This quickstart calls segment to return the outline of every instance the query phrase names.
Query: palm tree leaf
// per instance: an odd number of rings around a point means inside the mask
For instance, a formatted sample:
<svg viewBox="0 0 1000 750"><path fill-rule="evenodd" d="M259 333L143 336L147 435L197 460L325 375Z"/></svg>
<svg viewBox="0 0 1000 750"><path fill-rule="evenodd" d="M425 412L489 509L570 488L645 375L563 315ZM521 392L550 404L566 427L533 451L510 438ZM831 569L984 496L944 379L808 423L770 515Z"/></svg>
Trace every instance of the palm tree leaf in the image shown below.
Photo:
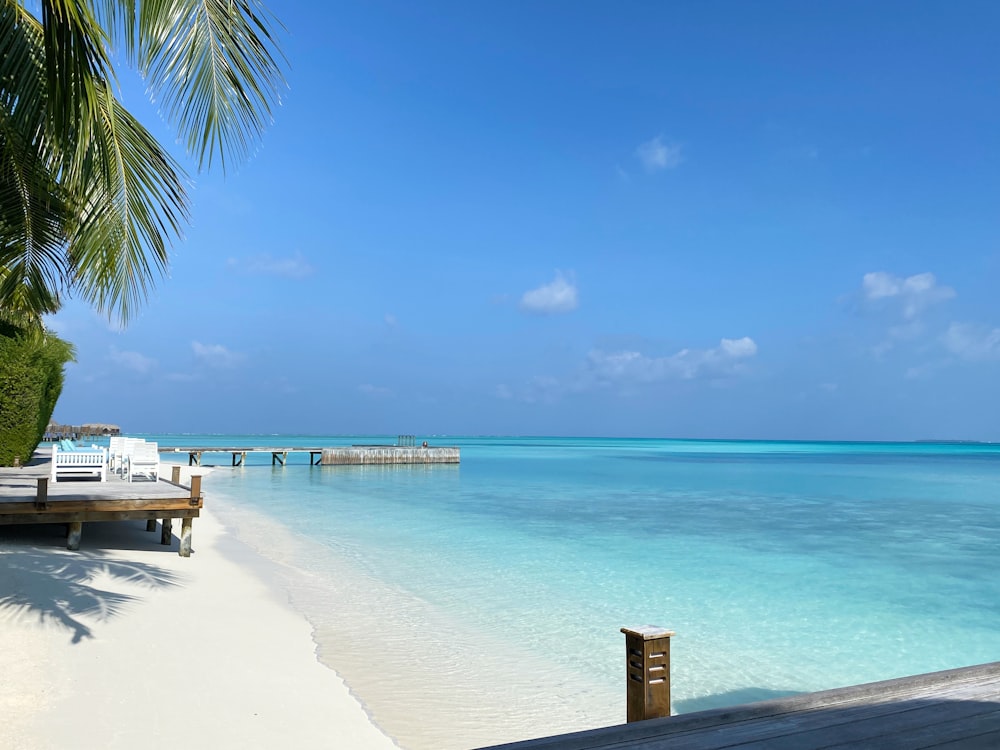
<svg viewBox="0 0 1000 750"><path fill-rule="evenodd" d="M227 162L244 160L254 149L280 103L280 94L285 85L282 57L275 42L276 21L257 0L149 0L138 4L135 0L105 0L98 11L114 37L123 39L130 59L146 77L152 95L166 118L176 123L180 138L198 159L200 168L208 168L217 155L225 169Z"/></svg>
<svg viewBox="0 0 1000 750"><path fill-rule="evenodd" d="M71 143L76 136L75 127L81 117L92 118L99 116L98 87L113 76L113 69L107 53L109 39L89 3L76 0L41 0L41 9L47 88L46 106L53 135L61 142Z"/></svg>
<svg viewBox="0 0 1000 750"><path fill-rule="evenodd" d="M153 136L119 103L108 85L99 90L100 118L89 125L74 171L88 185L79 195L87 196L74 208L81 221L71 230L69 252L74 273L74 287L99 310L127 323L166 268L168 241L180 235L182 225L188 219L188 203L179 166L160 146Z"/></svg>

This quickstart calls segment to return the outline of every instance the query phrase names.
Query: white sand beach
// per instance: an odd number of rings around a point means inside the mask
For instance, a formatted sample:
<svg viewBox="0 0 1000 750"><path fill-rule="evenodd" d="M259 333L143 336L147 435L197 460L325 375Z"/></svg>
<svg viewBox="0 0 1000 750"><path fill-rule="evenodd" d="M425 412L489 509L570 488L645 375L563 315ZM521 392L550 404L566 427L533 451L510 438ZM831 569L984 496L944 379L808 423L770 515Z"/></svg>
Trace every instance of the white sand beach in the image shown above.
<svg viewBox="0 0 1000 750"><path fill-rule="evenodd" d="M159 544L159 532L147 533L143 521L86 524L79 552L64 549L61 526L0 526L0 747L10 750L209 747L218 748L333 748L379 750L397 746L374 725L338 675L317 660L310 624L291 607L267 570L271 564L230 535L212 512L210 500L193 527L193 555L187 559L178 557L176 533L172 549Z"/></svg>

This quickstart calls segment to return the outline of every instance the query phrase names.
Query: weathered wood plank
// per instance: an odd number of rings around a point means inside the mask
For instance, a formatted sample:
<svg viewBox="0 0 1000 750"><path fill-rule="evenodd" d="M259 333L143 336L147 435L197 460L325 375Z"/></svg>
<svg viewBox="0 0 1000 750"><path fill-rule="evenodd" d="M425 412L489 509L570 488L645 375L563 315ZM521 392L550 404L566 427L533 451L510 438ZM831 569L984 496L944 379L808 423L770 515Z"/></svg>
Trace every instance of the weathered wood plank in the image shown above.
<svg viewBox="0 0 1000 750"><path fill-rule="evenodd" d="M591 750L613 747L623 750L662 750L688 747L697 737L728 732L739 736L727 736L721 744L703 744L705 748L738 747L742 740L753 741L754 725L777 724L779 734L791 732L791 727L803 726L810 721L836 721L835 711L853 712L858 716L881 711L889 717L899 713L894 702L921 701L928 706L941 703L944 696L952 696L952 705L962 705L966 701L984 703L988 706L999 703L1000 662L877 682L750 704L597 729L494 746L492 750ZM812 747L801 743L796 750Z"/></svg>
<svg viewBox="0 0 1000 750"><path fill-rule="evenodd" d="M13 515L7 516L0 514L0 525L13 525L59 523L69 523L74 521L89 522L135 520L159 520L163 515L163 510L135 510L131 511L102 511L59 513L50 511L42 513ZM198 518L201 511L197 509L169 510L173 518Z"/></svg>
<svg viewBox="0 0 1000 750"><path fill-rule="evenodd" d="M823 745L830 750L846 750L858 748L869 748L881 750L910 750L914 748L940 748L943 744L968 748L975 739L983 743L979 747L1000 748L1000 704L990 703L960 703L952 708L953 717L922 726L905 726L853 741L845 734L844 740L838 735L836 744ZM971 706L978 706L980 710L974 713L965 714ZM811 746L799 744L798 748ZM994 710L982 710L990 707Z"/></svg>
<svg viewBox="0 0 1000 750"><path fill-rule="evenodd" d="M975 701L941 701L928 698L882 704L890 709L872 715L862 706L826 709L814 709L809 712L795 715L795 721L776 722L760 719L734 731L719 730L694 734L676 740L678 748L689 750L715 750L722 747L731 747L743 750L798 750L816 747L889 747L893 738L906 734L924 732L931 736L946 729L953 722L975 722L980 715L1000 711L1000 704ZM912 748L920 745L905 745Z"/></svg>
<svg viewBox="0 0 1000 750"><path fill-rule="evenodd" d="M48 511L55 513L88 512L98 511L109 512L131 510L161 510L165 511L182 510L194 507L203 507L202 497L193 498L189 497L169 498L92 499L78 500L49 498L47 505ZM6 516L22 514L37 514L39 510L34 502L0 502L0 516Z"/></svg>

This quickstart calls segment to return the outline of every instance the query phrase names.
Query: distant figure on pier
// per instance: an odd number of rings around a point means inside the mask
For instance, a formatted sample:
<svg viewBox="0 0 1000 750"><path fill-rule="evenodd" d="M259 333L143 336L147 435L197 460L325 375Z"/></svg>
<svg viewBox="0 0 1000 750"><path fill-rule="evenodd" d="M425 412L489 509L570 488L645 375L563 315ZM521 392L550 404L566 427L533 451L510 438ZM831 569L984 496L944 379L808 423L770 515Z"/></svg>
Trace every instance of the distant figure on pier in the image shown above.
<svg viewBox="0 0 1000 750"><path fill-rule="evenodd" d="M428 446L428 445L427 441L423 441L422 445L423 446L421 447L426 449Z"/></svg>

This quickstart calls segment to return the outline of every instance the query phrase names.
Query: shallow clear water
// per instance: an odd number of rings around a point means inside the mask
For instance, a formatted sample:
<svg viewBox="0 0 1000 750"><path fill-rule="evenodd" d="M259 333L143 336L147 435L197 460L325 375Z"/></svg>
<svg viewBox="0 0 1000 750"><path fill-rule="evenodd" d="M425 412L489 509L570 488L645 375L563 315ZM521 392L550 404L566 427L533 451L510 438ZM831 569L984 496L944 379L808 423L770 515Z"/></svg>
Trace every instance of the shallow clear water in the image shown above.
<svg viewBox="0 0 1000 750"><path fill-rule="evenodd" d="M341 673L381 726L407 748L467 747L624 721L623 625L655 624L673 628L674 711L682 712L1000 659L1000 446L976 445L751 442L537 438L462 438L431 441L462 446L461 466L401 467L309 467L307 457L274 469L265 455L244 468L216 471L206 481L207 498L247 542L279 562L294 602L314 623L320 656ZM372 442L372 438L159 437L161 444L332 445Z"/></svg>

